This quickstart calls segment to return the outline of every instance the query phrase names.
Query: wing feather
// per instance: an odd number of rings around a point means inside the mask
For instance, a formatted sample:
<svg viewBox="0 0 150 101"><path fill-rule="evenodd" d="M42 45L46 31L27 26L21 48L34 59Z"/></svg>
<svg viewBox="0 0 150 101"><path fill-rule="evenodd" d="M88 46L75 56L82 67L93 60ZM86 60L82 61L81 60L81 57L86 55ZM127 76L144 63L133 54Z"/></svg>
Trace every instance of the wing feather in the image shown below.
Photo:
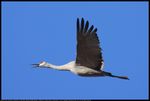
<svg viewBox="0 0 150 101"><path fill-rule="evenodd" d="M85 66L89 68L91 68L95 70L100 70L103 64L103 61L101 49L99 46L100 43L96 32L97 32L97 28L94 29L94 28L93 24L89 29L88 31L89 23L87 20L84 28L84 20L82 17L81 22L81 28L80 25L79 19L77 19L77 51L76 64L81 66Z"/></svg>

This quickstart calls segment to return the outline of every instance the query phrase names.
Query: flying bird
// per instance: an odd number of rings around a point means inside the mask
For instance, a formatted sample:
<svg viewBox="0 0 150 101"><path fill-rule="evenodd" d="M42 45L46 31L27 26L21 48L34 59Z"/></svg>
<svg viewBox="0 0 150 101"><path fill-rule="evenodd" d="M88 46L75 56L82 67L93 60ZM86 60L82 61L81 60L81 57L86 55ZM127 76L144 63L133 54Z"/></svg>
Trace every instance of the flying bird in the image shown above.
<svg viewBox="0 0 150 101"><path fill-rule="evenodd" d="M94 26L89 26L89 21L86 21L86 24L83 18L82 18L80 22L78 17L77 20L77 24L76 22L77 32L77 52L76 61L72 61L64 65L59 66L51 64L47 62L43 61L39 63L35 64L31 64L35 66L35 67L48 68L56 69L58 70L71 71L71 72L80 76L89 77L107 77L105 76L111 77L115 77L117 78L129 80L130 79L126 76L119 76L113 75L113 74L109 72L103 71L104 63L104 61L102 55L102 50L100 46L100 42L97 35L97 28L94 28Z"/></svg>

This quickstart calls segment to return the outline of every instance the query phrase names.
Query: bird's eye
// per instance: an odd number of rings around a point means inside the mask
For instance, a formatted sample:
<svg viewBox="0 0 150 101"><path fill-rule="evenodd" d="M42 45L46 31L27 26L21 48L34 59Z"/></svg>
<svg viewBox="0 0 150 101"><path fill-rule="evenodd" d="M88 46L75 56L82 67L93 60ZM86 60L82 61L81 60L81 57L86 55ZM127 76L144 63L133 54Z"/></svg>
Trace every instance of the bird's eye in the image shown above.
<svg viewBox="0 0 150 101"><path fill-rule="evenodd" d="M39 64L43 63L43 62L42 60Z"/></svg>

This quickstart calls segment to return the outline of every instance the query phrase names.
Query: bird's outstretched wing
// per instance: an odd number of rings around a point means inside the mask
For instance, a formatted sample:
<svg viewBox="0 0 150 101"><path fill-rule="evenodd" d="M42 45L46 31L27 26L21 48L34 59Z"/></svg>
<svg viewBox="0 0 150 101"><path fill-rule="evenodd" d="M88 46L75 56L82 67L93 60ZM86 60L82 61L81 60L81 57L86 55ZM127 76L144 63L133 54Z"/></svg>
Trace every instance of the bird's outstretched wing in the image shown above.
<svg viewBox="0 0 150 101"><path fill-rule="evenodd" d="M84 24L84 20L82 17L81 24L80 23L78 17L77 19L77 51L76 64L79 66L85 66L92 69L96 70L100 70L103 64L102 54L101 52L101 48L99 47L99 43L100 43L98 39L97 33L95 32L97 32L97 28L94 29L94 28L93 24L88 30L89 24L88 20L87 22L86 20L86 24Z"/></svg>

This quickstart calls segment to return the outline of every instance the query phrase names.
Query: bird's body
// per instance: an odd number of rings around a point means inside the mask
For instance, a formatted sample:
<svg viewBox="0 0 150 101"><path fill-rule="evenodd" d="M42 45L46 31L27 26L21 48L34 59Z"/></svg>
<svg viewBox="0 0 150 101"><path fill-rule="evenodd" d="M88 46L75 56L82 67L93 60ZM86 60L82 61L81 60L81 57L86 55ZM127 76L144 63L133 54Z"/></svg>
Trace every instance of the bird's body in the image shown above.
<svg viewBox="0 0 150 101"><path fill-rule="evenodd" d="M74 61L72 61L64 65L58 66L44 62L42 62L41 66L49 68L51 68L59 70L70 71L75 74L82 76L105 76L101 70L100 71L96 71L96 70L83 66L79 66L75 64L77 63Z"/></svg>
<svg viewBox="0 0 150 101"><path fill-rule="evenodd" d="M39 63L40 64L32 64L38 67L44 67L56 69L58 70L71 71L71 72L80 76L89 77L93 77L106 76L115 77L123 79L128 79L128 77L124 76L116 76L111 74L111 73L103 71L104 62L102 56L101 48L99 46L100 41L99 43L98 37L96 31L97 33L97 29L96 27L93 31L94 26L92 25L88 30L89 24L88 20L87 22L86 20L86 24L84 24L84 20L82 17L81 23L81 25L78 18L77 21L77 54L76 61L72 61L64 65L58 66L48 63L44 61Z"/></svg>

